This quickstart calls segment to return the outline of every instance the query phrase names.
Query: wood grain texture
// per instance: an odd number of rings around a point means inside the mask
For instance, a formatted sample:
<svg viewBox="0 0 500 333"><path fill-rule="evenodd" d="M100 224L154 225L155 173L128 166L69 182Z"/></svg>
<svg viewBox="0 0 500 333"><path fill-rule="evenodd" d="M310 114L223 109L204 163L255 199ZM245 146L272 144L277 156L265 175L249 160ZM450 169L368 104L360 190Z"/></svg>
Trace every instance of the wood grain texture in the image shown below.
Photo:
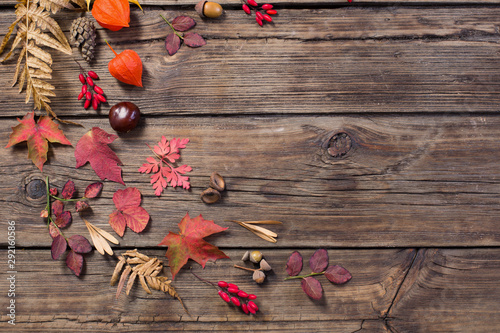
<svg viewBox="0 0 500 333"><path fill-rule="evenodd" d="M497 283L500 276L500 251L496 249L427 249L418 251L417 257L400 290L388 317L388 326L396 332L496 332L500 326L500 317L498 311L500 304L500 288Z"/></svg>
<svg viewBox="0 0 500 333"><path fill-rule="evenodd" d="M293 329L304 332L308 329L338 332L360 329L363 321L368 321L365 328L374 327L383 328L383 323L379 316L387 310L415 255L415 250L329 250L330 264L339 264L349 269L355 277L345 285L335 286L324 277L318 277L324 288L324 298L319 301L311 301L301 289L298 280L282 281L287 276L283 266L291 250L268 250L263 253L273 269L263 285L256 285L251 279L251 273L231 267L235 263L251 266L240 261L242 250L230 250L226 252L233 260L219 260L216 264L208 263L205 269L193 262L188 263L195 273L210 281L226 280L238 284L241 289L257 295L260 311L257 316L248 316L222 301L213 287L198 280L185 268L176 277L174 285L192 316L183 311L178 301L158 291L148 295L136 284L128 297L124 293L115 301L116 288L108 284L117 259L102 256L96 252L88 255L83 277L77 279L64 264L64 260L52 261L49 250L32 250L27 251L17 250L16 255L17 280L16 285L16 313L19 317L17 328L28 330L39 325L49 328L66 328L71 330L81 326L93 331L116 330L140 330L150 326L154 330L161 330L164 324L167 330L179 329L229 331L233 330L278 331ZM310 272L307 262L313 250L302 250L305 260L303 273ZM164 258L164 250L143 250L145 254ZM7 288L7 279L1 279L0 290ZM6 271L5 263L1 262L0 269ZM6 250L1 250L2 256L6 257ZM5 315L1 323L5 327ZM165 275L170 276L165 267Z"/></svg>
<svg viewBox="0 0 500 333"><path fill-rule="evenodd" d="M145 233L138 235L129 230L121 242L122 246L149 246L158 244L169 231L176 231L178 223L188 211L192 217L201 214L206 218L228 227L227 237L216 237L219 245L240 247L247 240L258 246L269 244L226 220L282 220L284 226L271 226L279 235L278 246L339 246L346 247L409 246L498 246L500 239L498 224L499 176L496 165L500 157L499 143L499 118L494 116L467 117L455 116L373 116L367 117L234 117L146 118L136 131L121 136L111 146L124 163L123 176L127 186L136 187L143 193L143 205L153 218ZM26 185L36 178L43 179L39 171L26 157L27 151L24 143L0 151L1 197L10 204L10 209L0 211L0 227L10 219L18 221L19 243L23 246L47 246L50 240L39 214L46 204L43 196L37 199L27 197ZM189 137L191 141L181 154L182 162L192 166L190 191L168 188L160 198L154 196L149 176L136 171L151 153L146 144L154 145L162 137ZM89 183L99 180L89 165L75 170L74 147L53 145L44 172L59 189L71 177L82 192ZM90 221L109 230L108 216L115 208L111 199L114 192L124 186L107 181L102 196L90 202L93 208ZM214 170L226 177L227 189L221 202L210 206L202 203L198 195L208 186L210 175ZM337 132L349 132L353 147L343 158L334 158L327 153L329 140ZM65 131L73 145L93 125L111 132L106 120L81 120L87 129L74 127ZM6 141L14 121L8 120L0 130L2 140ZM88 233L77 216L69 232ZM4 245L7 237L3 234L0 239Z"/></svg>

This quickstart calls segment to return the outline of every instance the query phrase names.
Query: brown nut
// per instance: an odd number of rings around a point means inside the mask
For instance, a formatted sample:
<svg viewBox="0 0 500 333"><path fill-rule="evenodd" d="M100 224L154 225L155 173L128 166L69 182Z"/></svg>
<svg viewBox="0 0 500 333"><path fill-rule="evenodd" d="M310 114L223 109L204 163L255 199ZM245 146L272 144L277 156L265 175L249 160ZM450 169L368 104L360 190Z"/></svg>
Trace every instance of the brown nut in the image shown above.
<svg viewBox="0 0 500 333"><path fill-rule="evenodd" d="M255 270L253 274L253 279L256 283L260 284L264 282L266 276L265 273L259 270Z"/></svg>
<svg viewBox="0 0 500 333"><path fill-rule="evenodd" d="M223 178L219 173L215 172L213 172L210 178L210 187L211 187L221 192L222 191L224 191L225 187L225 182Z"/></svg>
<svg viewBox="0 0 500 333"><path fill-rule="evenodd" d="M216 202L220 200L221 196L220 192L215 189L211 188L208 188L202 192L200 196L202 201L208 204L211 204Z"/></svg>
<svg viewBox="0 0 500 333"><path fill-rule="evenodd" d="M257 250L255 250L250 253L250 258L249 258L251 262L255 263L259 263L262 259L263 256L261 252Z"/></svg>
<svg viewBox="0 0 500 333"><path fill-rule="evenodd" d="M214 2L202 0L195 7L195 9L200 16L200 17L205 18L205 17L210 18L216 18L222 15L223 10L220 4Z"/></svg>
<svg viewBox="0 0 500 333"><path fill-rule="evenodd" d="M262 259L260 262L260 268L265 271L269 271L272 270L271 266L269 265L265 259Z"/></svg>

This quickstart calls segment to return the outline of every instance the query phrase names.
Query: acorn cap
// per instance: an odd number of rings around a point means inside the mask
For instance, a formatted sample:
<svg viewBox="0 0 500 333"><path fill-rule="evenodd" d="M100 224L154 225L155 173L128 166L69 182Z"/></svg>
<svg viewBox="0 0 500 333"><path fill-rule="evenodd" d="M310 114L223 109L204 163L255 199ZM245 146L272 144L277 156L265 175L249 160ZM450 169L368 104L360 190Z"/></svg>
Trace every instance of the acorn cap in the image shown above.
<svg viewBox="0 0 500 333"><path fill-rule="evenodd" d="M204 6L207 1L206 0L202 0L195 5L195 9L196 11L202 18L206 16L204 14L203 12Z"/></svg>
<svg viewBox="0 0 500 333"><path fill-rule="evenodd" d="M244 261L250 260L249 259L250 256L249 251L246 251L243 256L241 260Z"/></svg>
<svg viewBox="0 0 500 333"><path fill-rule="evenodd" d="M202 201L208 204L211 204L216 202L220 200L221 196L221 194L216 190L212 188L208 188L202 192L200 196Z"/></svg>
<svg viewBox="0 0 500 333"><path fill-rule="evenodd" d="M210 187L211 187L219 191L224 191L225 187L225 182L223 178L219 173L215 172L214 171L211 175L210 180Z"/></svg>
<svg viewBox="0 0 500 333"><path fill-rule="evenodd" d="M265 271L269 271L272 270L271 266L269 265L265 259L262 259L260 262L260 268Z"/></svg>

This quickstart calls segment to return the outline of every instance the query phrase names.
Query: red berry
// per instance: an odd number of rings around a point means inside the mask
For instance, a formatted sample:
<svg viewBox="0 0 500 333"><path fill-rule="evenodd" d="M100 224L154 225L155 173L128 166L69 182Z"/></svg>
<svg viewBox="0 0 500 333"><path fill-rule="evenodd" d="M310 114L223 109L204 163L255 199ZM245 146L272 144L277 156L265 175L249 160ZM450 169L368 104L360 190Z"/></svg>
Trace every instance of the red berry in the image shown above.
<svg viewBox="0 0 500 333"><path fill-rule="evenodd" d="M263 14L259 12L256 12L256 18L260 19L258 20L263 20Z"/></svg>
<svg viewBox="0 0 500 333"><path fill-rule="evenodd" d="M237 285L230 283L226 286L228 286L228 288L234 288L239 289L239 287Z"/></svg>
<svg viewBox="0 0 500 333"><path fill-rule="evenodd" d="M242 309L245 314L248 314L249 312L247 305L248 304L242 303L244 304L241 304Z"/></svg>
<svg viewBox="0 0 500 333"><path fill-rule="evenodd" d="M251 309L255 309L253 310L257 311L259 310L257 305L252 301L250 301L246 304L248 304L248 308Z"/></svg>
<svg viewBox="0 0 500 333"><path fill-rule="evenodd" d="M273 5L269 4L264 4L263 6L262 4L262 9L264 10L268 10L273 8Z"/></svg>
<svg viewBox="0 0 500 333"><path fill-rule="evenodd" d="M249 306L247 306L248 311L253 314L256 314L257 311Z"/></svg>
<svg viewBox="0 0 500 333"><path fill-rule="evenodd" d="M78 96L78 100L81 100L83 98L84 94L83 92L80 92Z"/></svg>
<svg viewBox="0 0 500 333"><path fill-rule="evenodd" d="M263 19L269 22L272 22L272 19L269 15L265 14L263 15Z"/></svg>
<svg viewBox="0 0 500 333"><path fill-rule="evenodd" d="M91 101L88 99L87 99L84 104L84 108L87 109L89 109L87 108L91 105Z"/></svg>
<svg viewBox="0 0 500 333"><path fill-rule="evenodd" d="M233 304L237 306L240 306L241 304L239 299L235 297L231 297L230 299Z"/></svg>
<svg viewBox="0 0 500 333"><path fill-rule="evenodd" d="M94 97L92 101L92 106L94 110L98 110L97 109L99 105L99 101L96 97L96 95L94 95Z"/></svg>
<svg viewBox="0 0 500 333"><path fill-rule="evenodd" d="M239 292L239 289L238 288L230 287L229 286L228 291L229 293L233 293L235 294Z"/></svg>
<svg viewBox="0 0 500 333"><path fill-rule="evenodd" d="M267 10L266 13L270 15L274 15L277 14L277 11L275 10Z"/></svg>
<svg viewBox="0 0 500 333"><path fill-rule="evenodd" d="M88 88L89 87L85 84L86 85L82 85L81 93L82 92L84 94L87 92Z"/></svg>
<svg viewBox="0 0 500 333"><path fill-rule="evenodd" d="M224 288L228 286L228 283L224 281L219 281L218 284L219 287Z"/></svg>
<svg viewBox="0 0 500 333"><path fill-rule="evenodd" d="M221 298L226 302L230 302L230 298L228 294L221 290L219 290L218 293Z"/></svg>
<svg viewBox="0 0 500 333"><path fill-rule="evenodd" d="M88 84L88 85L93 86L94 86L94 83L91 77L87 77L86 80Z"/></svg>
<svg viewBox="0 0 500 333"><path fill-rule="evenodd" d="M262 20L260 20L257 16L256 19L257 23L261 26L263 26L263 24Z"/></svg>
<svg viewBox="0 0 500 333"><path fill-rule="evenodd" d="M257 296L253 294L249 294L248 297L249 300L254 300L258 297Z"/></svg>
<svg viewBox="0 0 500 333"><path fill-rule="evenodd" d="M79 80L80 80L82 84L86 84L85 77L83 74L79 74Z"/></svg>
<svg viewBox="0 0 500 333"><path fill-rule="evenodd" d="M96 94L95 97L96 98L101 102L104 103L106 102L106 98L102 95L100 94Z"/></svg>
<svg viewBox="0 0 500 333"><path fill-rule="evenodd" d="M247 0L247 3L252 6L258 6L258 3L254 0Z"/></svg>
<svg viewBox="0 0 500 333"><path fill-rule="evenodd" d="M88 74L92 79L99 79L99 76L93 71L89 71Z"/></svg>
<svg viewBox="0 0 500 333"><path fill-rule="evenodd" d="M246 14L250 14L251 12L251 11L248 5L247 4L243 4L242 7L244 11Z"/></svg>
<svg viewBox="0 0 500 333"><path fill-rule="evenodd" d="M104 95L103 89L96 85L95 84L93 88L95 92L102 95L103 93Z"/></svg>
<svg viewBox="0 0 500 333"><path fill-rule="evenodd" d="M91 100L92 99L92 95L90 91L87 91L85 94L87 100Z"/></svg>
<svg viewBox="0 0 500 333"><path fill-rule="evenodd" d="M247 298L249 296L246 292L242 291L239 291L238 294L239 297L243 298Z"/></svg>

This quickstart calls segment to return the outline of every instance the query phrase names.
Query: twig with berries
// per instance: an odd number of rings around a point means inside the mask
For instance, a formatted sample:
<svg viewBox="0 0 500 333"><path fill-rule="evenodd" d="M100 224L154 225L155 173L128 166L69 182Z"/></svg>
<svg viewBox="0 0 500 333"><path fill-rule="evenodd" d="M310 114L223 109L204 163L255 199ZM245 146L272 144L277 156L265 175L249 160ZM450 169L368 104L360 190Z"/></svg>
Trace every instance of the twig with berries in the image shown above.
<svg viewBox="0 0 500 333"><path fill-rule="evenodd" d="M249 294L240 289L237 285L223 281L219 281L217 284L202 278L197 275L191 271L192 274L201 281L211 285L217 290L220 297L227 303L231 303L236 306L241 308L245 314L255 314L259 309L257 305L254 301L257 297L257 296L253 294Z"/></svg>
<svg viewBox="0 0 500 333"><path fill-rule="evenodd" d="M255 12L255 18L257 23L262 26L265 21L270 22L274 21L270 15L277 15L277 10L273 9L273 5L267 3L260 6L255 0L243 0L244 2L242 8L246 14L250 15L253 9Z"/></svg>
<svg viewBox="0 0 500 333"><path fill-rule="evenodd" d="M79 66L80 70L79 79L82 84L82 88L80 93L78 96L78 101L85 97L84 108L87 109L92 105L93 109L97 110L100 104L107 101L104 95L103 89L95 84L94 81L100 79L96 72L92 71L85 72L81 65L75 60Z"/></svg>

